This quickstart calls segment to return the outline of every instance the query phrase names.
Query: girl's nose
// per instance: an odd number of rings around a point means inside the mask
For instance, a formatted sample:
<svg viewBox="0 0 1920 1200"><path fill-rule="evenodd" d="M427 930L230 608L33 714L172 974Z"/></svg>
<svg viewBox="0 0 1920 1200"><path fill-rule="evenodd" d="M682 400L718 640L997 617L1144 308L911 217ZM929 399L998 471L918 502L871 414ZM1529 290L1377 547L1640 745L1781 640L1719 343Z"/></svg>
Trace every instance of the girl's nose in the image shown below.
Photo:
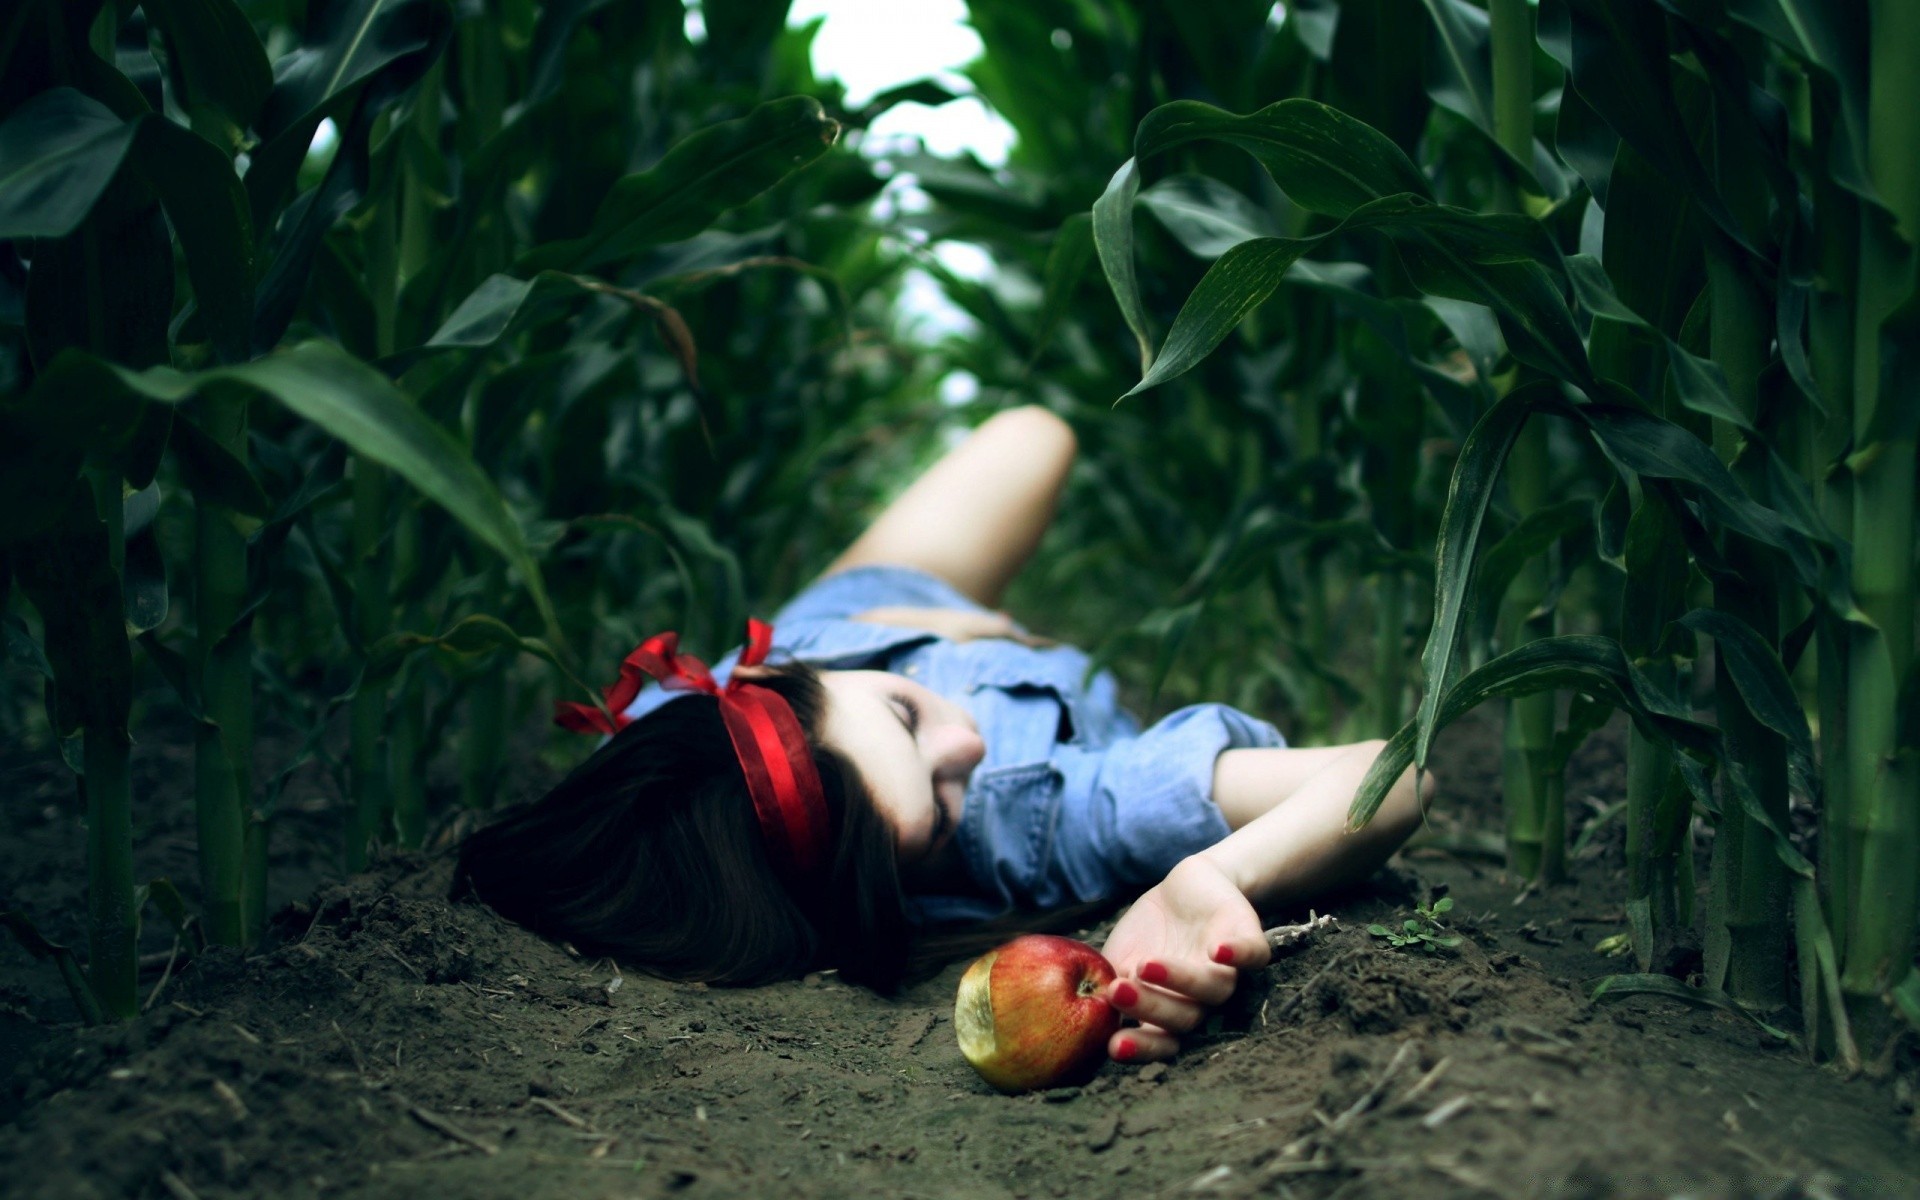
<svg viewBox="0 0 1920 1200"><path fill-rule="evenodd" d="M970 726L954 723L943 725L930 732L929 755L941 770L963 775L978 765L985 755L984 741L978 731Z"/></svg>

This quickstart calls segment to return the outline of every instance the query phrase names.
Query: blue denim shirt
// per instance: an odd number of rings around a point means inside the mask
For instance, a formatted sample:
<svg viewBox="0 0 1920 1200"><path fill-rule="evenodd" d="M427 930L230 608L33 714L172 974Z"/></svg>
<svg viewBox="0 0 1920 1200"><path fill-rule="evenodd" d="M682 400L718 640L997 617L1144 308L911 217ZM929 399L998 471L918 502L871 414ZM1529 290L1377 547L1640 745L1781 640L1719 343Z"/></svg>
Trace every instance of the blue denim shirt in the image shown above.
<svg viewBox="0 0 1920 1200"><path fill-rule="evenodd" d="M955 837L978 892L967 896L914 896L915 917L925 924L982 920L1016 908L1041 909L1102 898L1156 883L1183 858L1224 838L1229 829L1211 795L1214 760L1226 748L1284 746L1273 725L1221 704L1202 704L1180 709L1144 730L1118 703L1113 676L1103 671L1088 677L1088 656L1071 646L1031 647L1005 638L954 642L925 631L849 619L869 609L899 605L988 611L933 574L903 566L865 566L830 575L809 586L774 616L774 650L824 670L877 669L903 674L964 707L978 723L986 754L969 781ZM635 719L678 696L650 684L627 710ZM723 682L738 656L737 648L713 667Z"/></svg>

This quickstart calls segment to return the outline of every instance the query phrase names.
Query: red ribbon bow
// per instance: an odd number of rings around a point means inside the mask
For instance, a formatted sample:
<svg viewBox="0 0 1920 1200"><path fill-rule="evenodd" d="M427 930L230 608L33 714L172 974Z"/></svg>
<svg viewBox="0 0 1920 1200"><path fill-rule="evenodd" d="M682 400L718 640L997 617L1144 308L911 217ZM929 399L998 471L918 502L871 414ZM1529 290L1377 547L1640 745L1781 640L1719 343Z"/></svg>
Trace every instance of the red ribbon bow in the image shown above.
<svg viewBox="0 0 1920 1200"><path fill-rule="evenodd" d="M707 665L698 658L677 652L677 632L665 632L647 639L623 660L618 680L602 691L606 709L572 702L556 702L555 723L574 732L613 734L633 721L625 712L650 676L668 690L696 691L715 696L747 781L755 811L776 861L785 861L804 874L816 870L825 860L829 821L822 788L805 735L790 706L778 693L740 678L737 668L761 665L771 649L773 630L765 622L749 619L747 642L727 686L718 687Z"/></svg>

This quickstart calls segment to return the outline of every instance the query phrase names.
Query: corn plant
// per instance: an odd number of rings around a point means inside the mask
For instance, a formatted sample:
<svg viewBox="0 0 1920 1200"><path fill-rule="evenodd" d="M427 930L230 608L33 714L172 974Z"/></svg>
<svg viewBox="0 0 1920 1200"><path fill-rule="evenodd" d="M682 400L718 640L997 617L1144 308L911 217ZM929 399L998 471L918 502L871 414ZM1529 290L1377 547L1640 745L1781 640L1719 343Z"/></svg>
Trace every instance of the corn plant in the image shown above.
<svg viewBox="0 0 1920 1200"><path fill-rule="evenodd" d="M10 8L0 45L0 347L5 356L0 602L19 591L38 618L7 612L9 644L47 679L47 719L84 795L89 835L89 944L81 1007L92 1017L133 1012L137 918L128 765L134 688L165 681L194 730L203 927L211 941L247 946L266 928L272 804L304 761L330 768L347 795L343 864L356 869L381 845L420 846L437 820L423 781L436 757L457 755L469 804L492 804L509 723L551 691L584 692L582 656L615 659L648 624L676 624L702 644L734 629L749 602L789 592L843 540L857 515L809 522L809 473L826 466L857 496L920 443L870 455L859 442L929 383L854 305L874 293L879 316L900 269L862 208L881 181L842 147L805 60L812 29L783 30L784 2L707 6L738 37L691 45L681 5L453 5L442 0L335 0L303 6L200 0L132 5L34 0ZM294 758L259 773L254 733L260 709L306 729ZM160 544L159 510L182 510L191 547ZM9 913L29 948L71 962ZM345 754L332 751L331 718L345 710ZM752 546L753 595L731 542ZM805 466L776 457L794 444L815 448Z"/></svg>
<svg viewBox="0 0 1920 1200"><path fill-rule="evenodd" d="M1092 212L1106 278L1142 349L1141 394L1193 371L1306 265L1358 240L1392 252L1401 294L1479 306L1498 322L1500 345L1482 358L1495 396L1462 444L1437 534L1433 615L1420 711L1392 740L1353 811L1364 822L1392 778L1424 758L1437 731L1482 700L1569 690L1627 711L1634 725L1629 844L1633 941L1643 960L1689 916L1692 809L1708 813L1716 831L1703 986L1761 1010L1787 1000L1788 939L1797 937L1806 1017L1847 1057L1862 1027L1880 1044L1894 1009L1913 1010L1913 753L1894 730L1912 719L1912 440L1891 399L1911 357L1912 220L1904 216L1915 154L1906 72L1879 64L1912 52L1910 16L1896 4L1845 13L1782 2L1701 6L1545 0L1532 35L1524 5L1429 4L1429 87L1492 144L1492 176L1477 190L1421 168L1392 135L1327 102L1266 96L1244 113L1178 100L1144 114L1125 161ZM1156 339L1135 258L1133 216L1146 165L1202 141L1250 155L1289 203L1320 218L1302 230L1248 236L1224 248ZM1559 469L1598 470L1589 554L1625 575L1621 602L1596 636L1525 628L1544 619L1539 553L1570 554L1538 480L1562 434L1594 451ZM1560 849L1551 710L1509 709L1509 834L1514 865L1549 878ZM1822 628L1823 761L1787 671ZM1785 834L1789 789L1823 801L1822 870ZM1710 645L1716 720L1701 721L1681 684ZM1492 659L1475 666L1476 605L1499 601L1507 599ZM1801 439L1849 405L1852 436L1819 439L1839 456L1808 459ZM1558 75L1558 110L1541 114L1526 66ZM1852 528L1837 527L1816 489L1852 488ZM1489 532L1503 472L1513 523L1505 538ZM1324 10L1309 5L1294 17L1302 40L1322 39ZM1836 275L1815 276L1811 248L1836 238ZM1851 392L1820 381L1835 376L1850 361ZM1532 138L1535 115L1551 118L1550 140ZM1808 331L1843 343L1815 350Z"/></svg>

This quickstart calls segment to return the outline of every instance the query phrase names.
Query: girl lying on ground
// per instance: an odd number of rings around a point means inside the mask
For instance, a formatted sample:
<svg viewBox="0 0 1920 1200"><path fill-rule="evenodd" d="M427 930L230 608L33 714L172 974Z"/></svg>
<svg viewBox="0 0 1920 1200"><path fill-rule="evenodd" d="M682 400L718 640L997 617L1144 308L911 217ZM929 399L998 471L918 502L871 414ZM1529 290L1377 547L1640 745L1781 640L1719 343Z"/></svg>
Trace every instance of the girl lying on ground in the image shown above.
<svg viewBox="0 0 1920 1200"><path fill-rule="evenodd" d="M1240 970L1263 968L1269 955L1258 913L1369 876L1419 823L1425 797L1405 775L1364 830L1343 831L1349 802L1383 742L1293 750L1269 723L1220 704L1191 705L1142 730L1118 704L1111 675L1086 676L1082 652L1036 639L994 608L1046 529L1076 449L1069 427L1045 410L1026 407L997 414L918 479L827 571L774 617L710 672L663 634L637 648L608 692L609 711L562 704L561 725L613 736L539 802L471 836L462 847L455 886L534 931L672 978L748 985L833 966L846 978L886 992L900 982L914 942L963 925L1010 933L1034 914L1145 890L1120 919L1102 949L1120 973L1108 998L1133 1020L1109 1044L1113 1057L1138 1061L1172 1056L1180 1035L1233 993Z"/></svg>

